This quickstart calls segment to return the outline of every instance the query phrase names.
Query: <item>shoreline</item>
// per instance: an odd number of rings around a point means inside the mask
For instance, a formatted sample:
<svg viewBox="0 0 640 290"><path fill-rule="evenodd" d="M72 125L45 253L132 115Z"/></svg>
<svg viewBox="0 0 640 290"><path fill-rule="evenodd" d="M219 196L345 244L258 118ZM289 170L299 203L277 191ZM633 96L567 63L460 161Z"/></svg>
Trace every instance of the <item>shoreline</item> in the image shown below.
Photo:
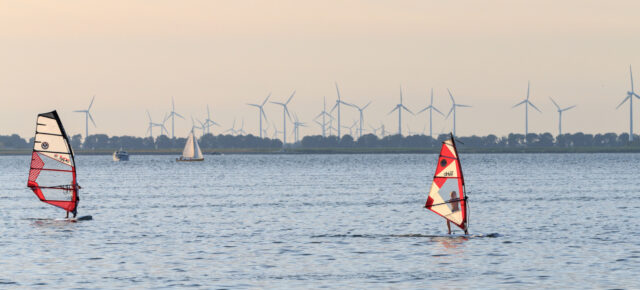
<svg viewBox="0 0 640 290"><path fill-rule="evenodd" d="M226 154L231 155L276 154L435 154L439 153L439 148L355 148L289 148L285 149L255 148L230 148L210 149L202 150L204 155L222 155ZM536 153L540 154L547 153L640 153L640 147L623 146L625 147L570 147L566 148L550 147L510 148L458 148L460 153L471 154L519 154ZM164 149L162 150L127 150L132 155L174 155L178 156L182 153L182 149ZM75 151L75 155L111 155L116 149L111 150L79 150ZM32 153L31 149L22 149L4 150L0 149L0 156L21 155L29 155Z"/></svg>

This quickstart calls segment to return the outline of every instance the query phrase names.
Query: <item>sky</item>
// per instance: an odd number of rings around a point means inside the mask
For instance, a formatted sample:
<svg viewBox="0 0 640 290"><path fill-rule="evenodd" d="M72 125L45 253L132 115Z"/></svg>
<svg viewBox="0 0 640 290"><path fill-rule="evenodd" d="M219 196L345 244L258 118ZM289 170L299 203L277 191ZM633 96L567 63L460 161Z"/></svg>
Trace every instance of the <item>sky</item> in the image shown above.
<svg viewBox="0 0 640 290"><path fill-rule="evenodd" d="M635 67L640 81L640 23L637 19L640 1L545 0L529 1L466 1L360 0L188 1L142 0L110 1L0 1L0 135L16 133L27 138L33 136L36 114L57 109L69 134L85 133L85 116L73 110L85 110L95 94L92 111L97 127L90 126L89 134L145 136L148 124L147 109L154 121L160 121L171 108L171 98L175 97L176 111L187 119L176 119L176 136L186 136L191 128L191 118L206 119L206 105L210 107L213 120L223 125L212 129L216 134L244 121L244 131L258 135L258 111L246 103L259 103L271 92L271 100L282 102L295 90L289 109L308 125L300 129L301 135L321 134L313 119L322 109L324 96L329 107L335 103L337 82L344 100L361 106L372 100L364 115L366 127L385 125L387 131L397 132L398 114L387 114L397 105L402 87L405 105L415 113L428 104L429 91L434 88L434 105L446 115L451 105L446 88L450 88L458 103L473 106L457 110L457 136L524 133L524 107L511 108L526 97L527 81L531 82L530 101L543 112L529 111L529 132L558 134L558 113L549 99L550 95L562 106L578 105L563 114L563 131L569 133L629 132L629 105L615 109L630 88L629 65ZM429 131L427 113L415 115L403 114L403 133ZM282 107L270 103L265 107L272 137L273 125L282 130ZM433 115L433 134L447 133L452 130L452 118ZM355 109L342 107L343 126L351 125L359 116ZM640 107L634 110L635 134L640 133Z"/></svg>

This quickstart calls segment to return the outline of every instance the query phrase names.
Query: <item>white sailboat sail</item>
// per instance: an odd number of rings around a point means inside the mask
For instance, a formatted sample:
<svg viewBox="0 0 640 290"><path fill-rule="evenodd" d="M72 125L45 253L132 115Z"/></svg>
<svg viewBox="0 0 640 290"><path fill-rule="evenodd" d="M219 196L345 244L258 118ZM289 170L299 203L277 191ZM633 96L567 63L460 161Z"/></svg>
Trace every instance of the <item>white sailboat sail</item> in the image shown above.
<svg viewBox="0 0 640 290"><path fill-rule="evenodd" d="M201 150L193 132L192 130L189 135L186 142L182 155L179 161L199 161L204 159Z"/></svg>

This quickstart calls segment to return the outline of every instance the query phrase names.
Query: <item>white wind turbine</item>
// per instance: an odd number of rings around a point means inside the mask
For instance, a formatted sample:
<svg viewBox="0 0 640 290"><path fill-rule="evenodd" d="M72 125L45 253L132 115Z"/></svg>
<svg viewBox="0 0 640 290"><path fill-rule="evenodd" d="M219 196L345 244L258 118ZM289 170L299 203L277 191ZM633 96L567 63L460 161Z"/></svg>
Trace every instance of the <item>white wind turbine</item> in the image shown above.
<svg viewBox="0 0 640 290"><path fill-rule="evenodd" d="M356 120L354 120L354 123L350 126L343 126L343 128L348 129L349 129L349 134L352 138L353 136L353 128L357 125L358 121Z"/></svg>
<svg viewBox="0 0 640 290"><path fill-rule="evenodd" d="M443 116L445 115L433 106L433 87L431 90L431 97L429 106L426 107L417 113L418 114L428 110L429 112L429 117L430 131L430 135L429 135L433 140L432 131L432 114L434 110Z"/></svg>
<svg viewBox="0 0 640 290"><path fill-rule="evenodd" d="M322 136L325 137L326 137L326 123L327 125L326 118L327 116L332 119L333 118L326 110L326 97L323 97L324 100L323 105L323 110L319 115L314 118L314 122L317 118L322 117L322 121L321 125L322 129Z"/></svg>
<svg viewBox="0 0 640 290"><path fill-rule="evenodd" d="M172 119L172 139L175 138L174 130L175 128L175 116L177 116L183 119L185 118L176 112L175 111L175 106L174 99L172 96L172 109L171 111L167 117Z"/></svg>
<svg viewBox="0 0 640 290"><path fill-rule="evenodd" d="M471 107L470 105L466 105L458 104L456 103L454 98L450 90L448 89L447 89L450 96L450 98L452 102L452 106L445 118L446 120L453 111L453 135L456 136L456 107Z"/></svg>
<svg viewBox="0 0 640 290"><path fill-rule="evenodd" d="M342 138L341 137L341 129L340 131L341 123L341 114L340 105L343 104L348 105L348 104L342 101L338 86L336 81L335 85L336 87L337 95L338 99L337 99L335 104L331 111L332 113L337 107L337 120L338 124L337 129L338 139Z"/></svg>
<svg viewBox="0 0 640 290"><path fill-rule="evenodd" d="M168 135L168 132L165 126L164 127L164 123L155 123L153 122L149 112L147 109L148 120L149 118L149 123L148 127L147 132L152 139L153 137L153 127L160 127L161 129L161 135L162 133L162 132L166 132Z"/></svg>
<svg viewBox="0 0 640 290"><path fill-rule="evenodd" d="M412 114L413 115L414 113L405 106L403 104L403 98L402 91L402 87L400 87L400 103L396 105L396 106L393 110L388 113L388 115L394 112L394 111L398 110L398 135L402 135L402 121L401 114L403 109Z"/></svg>
<svg viewBox="0 0 640 290"><path fill-rule="evenodd" d="M192 122L192 127L191 131L195 133L195 129L201 129L202 133L201 137L202 136L203 136L205 132L205 124L199 120L196 121L202 125L200 126L195 125L195 122L193 116L191 116Z"/></svg>
<svg viewBox="0 0 640 290"><path fill-rule="evenodd" d="M240 127L237 131L238 134L242 135L246 135L246 131L244 131L244 118L241 119L241 125Z"/></svg>
<svg viewBox="0 0 640 290"><path fill-rule="evenodd" d="M264 118L265 122L268 122L267 119L265 111L263 109L264 106L270 97L271 93L269 93L267 97L265 99L260 105L256 104L248 104L246 105L257 107L259 110L259 126L260 138L263 138L262 119Z"/></svg>
<svg viewBox="0 0 640 290"><path fill-rule="evenodd" d="M353 104L347 104L357 109L359 112L359 121L360 125L359 132L359 137L362 137L363 131L363 123L364 121L363 112L371 103L371 101L366 104L366 105L362 107L358 107L357 105Z"/></svg>
<svg viewBox="0 0 640 290"><path fill-rule="evenodd" d="M210 114L209 105L207 105L207 117L202 125L204 129L205 126L206 128L206 133L209 134L210 132L210 127L214 126L219 126L221 125L214 121L210 118Z"/></svg>
<svg viewBox="0 0 640 290"><path fill-rule="evenodd" d="M85 140L88 136L88 124L89 118L95 127L96 127L96 125L90 113L90 110L92 106L93 102L95 98L95 95L94 95L91 100L90 104L86 110L77 110L73 112L84 113L85 115L86 123Z"/></svg>
<svg viewBox="0 0 640 290"><path fill-rule="evenodd" d="M575 107L577 106L575 105L563 109L550 97L549 97L550 99L556 107L558 111L559 115L559 131L558 135L562 135L562 113Z"/></svg>
<svg viewBox="0 0 640 290"><path fill-rule="evenodd" d="M234 120L232 124L232 127L231 128L224 131L223 133L225 133L230 132L232 136L233 135L237 134L237 132L235 128L236 121L235 117Z"/></svg>
<svg viewBox="0 0 640 290"><path fill-rule="evenodd" d="M630 73L631 89L631 90L627 92L627 95L623 100L616 108L617 109L628 100L629 100L630 110L630 116L629 121L630 119L629 140L630 142L633 141L633 104L632 99L633 101L633 96L640 98L640 96L639 95L635 93L634 89L632 72L631 65L629 68Z"/></svg>
<svg viewBox="0 0 640 290"><path fill-rule="evenodd" d="M275 102L271 101L271 103L275 104L280 105L283 107L283 146L286 145L286 121L287 115L291 121L291 117L288 110L287 106L295 94L296 93L295 89L293 92L286 102L283 103L279 102Z"/></svg>
<svg viewBox="0 0 640 290"><path fill-rule="evenodd" d="M294 113L293 115L294 121L293 123L294 127L293 131L294 135L295 143L298 143L299 141L299 127L306 127L306 125L304 122L300 122L296 114Z"/></svg>
<svg viewBox="0 0 640 290"><path fill-rule="evenodd" d="M528 134L528 113L529 105L531 106L539 112L541 112L534 104L529 101L529 99L530 83L528 82L526 99L519 103L513 106L512 108L514 108L523 104L525 105L525 142L526 142Z"/></svg>

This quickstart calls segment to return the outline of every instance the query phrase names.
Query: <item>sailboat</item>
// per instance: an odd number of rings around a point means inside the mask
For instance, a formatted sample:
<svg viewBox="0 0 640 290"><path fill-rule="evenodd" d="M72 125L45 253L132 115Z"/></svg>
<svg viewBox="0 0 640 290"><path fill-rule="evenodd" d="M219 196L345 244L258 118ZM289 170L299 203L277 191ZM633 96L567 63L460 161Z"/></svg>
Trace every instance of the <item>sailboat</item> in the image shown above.
<svg viewBox="0 0 640 290"><path fill-rule="evenodd" d="M425 206L428 209L434 212L462 229L468 235L468 214L467 199L464 180L461 166L453 135L451 134L450 139L444 141L441 148L433 180Z"/></svg>
<svg viewBox="0 0 640 290"><path fill-rule="evenodd" d="M192 129L188 137L181 157L176 159L176 161L203 161L204 159L198 143L193 131Z"/></svg>
<svg viewBox="0 0 640 290"><path fill-rule="evenodd" d="M37 120L32 157L29 173L27 186L33 191L40 200L51 205L61 208L67 212L67 219L69 212L73 213L74 219L77 213L77 206L79 201L78 192L80 188L76 179L76 169L73 152L66 133L57 112L53 111L39 114Z"/></svg>

